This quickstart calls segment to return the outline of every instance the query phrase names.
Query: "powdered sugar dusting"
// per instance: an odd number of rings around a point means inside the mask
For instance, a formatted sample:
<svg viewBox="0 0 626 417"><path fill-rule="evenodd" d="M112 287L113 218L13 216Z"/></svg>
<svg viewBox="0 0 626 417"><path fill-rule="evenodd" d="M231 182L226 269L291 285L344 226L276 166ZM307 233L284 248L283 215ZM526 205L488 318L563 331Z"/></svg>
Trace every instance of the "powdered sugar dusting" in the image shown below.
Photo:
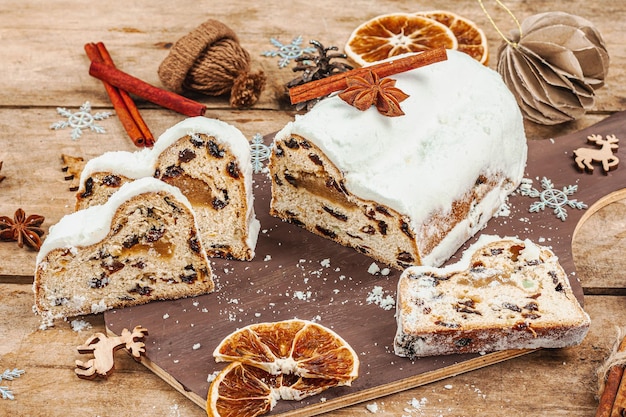
<svg viewBox="0 0 626 417"><path fill-rule="evenodd" d="M73 331L78 332L85 330L91 329L92 325L88 322L84 320L80 320L76 319L77 320L72 320L70 323Z"/></svg>
<svg viewBox="0 0 626 417"><path fill-rule="evenodd" d="M368 304L375 304L379 306L385 310L390 310L395 307L395 302L394 298L390 295L385 295L382 286L375 286L369 294L366 300Z"/></svg>

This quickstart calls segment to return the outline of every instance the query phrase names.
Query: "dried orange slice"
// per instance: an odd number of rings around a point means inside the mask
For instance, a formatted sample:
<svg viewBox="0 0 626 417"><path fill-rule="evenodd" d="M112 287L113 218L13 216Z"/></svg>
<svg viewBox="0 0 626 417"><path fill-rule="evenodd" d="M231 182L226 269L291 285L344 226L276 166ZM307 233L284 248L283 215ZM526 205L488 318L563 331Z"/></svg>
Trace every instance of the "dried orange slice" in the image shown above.
<svg viewBox="0 0 626 417"><path fill-rule="evenodd" d="M215 350L213 354L217 362L236 361L262 369L273 375L284 374L292 374L308 378L335 379L347 385L358 376L359 362L357 355L348 343L333 331L319 324L304 320L295 319L278 322L253 324L238 330L225 338Z"/></svg>
<svg viewBox="0 0 626 417"><path fill-rule="evenodd" d="M468 19L451 12L443 10L434 10L436 11L419 12L415 14L432 19L448 27L452 31L456 38L458 43L458 50L471 56L482 64L487 65L489 56L487 39L483 31L472 21Z"/></svg>
<svg viewBox="0 0 626 417"><path fill-rule="evenodd" d="M319 393L334 386L349 385L358 376L359 364L358 356L346 341L333 331L319 324L303 320L294 319L278 322L253 324L233 332L220 343L213 353L217 362L229 361L233 362L219 373L209 388L207 403L207 415L217 417L255 417L269 412L279 400L299 400Z"/></svg>
<svg viewBox="0 0 626 417"><path fill-rule="evenodd" d="M273 375L259 368L239 362L232 362L222 371L218 375L209 388L206 411L209 417L253 417L265 414L272 410L279 400L300 400L320 393L326 389L335 386L340 385L339 381L331 379L307 378L290 375Z"/></svg>
<svg viewBox="0 0 626 417"><path fill-rule="evenodd" d="M457 39L451 29L432 19L414 14L400 13L395 13L378 16L358 26L351 34L344 49L345 54L357 64L364 65L406 53L417 52L443 47L447 49L457 49L458 45Z"/></svg>

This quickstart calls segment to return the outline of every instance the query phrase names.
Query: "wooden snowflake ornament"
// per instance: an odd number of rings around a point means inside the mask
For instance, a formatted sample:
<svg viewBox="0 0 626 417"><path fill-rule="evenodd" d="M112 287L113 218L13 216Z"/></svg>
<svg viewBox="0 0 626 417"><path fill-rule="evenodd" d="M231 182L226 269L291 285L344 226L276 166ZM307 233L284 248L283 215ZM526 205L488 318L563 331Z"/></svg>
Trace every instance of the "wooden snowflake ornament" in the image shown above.
<svg viewBox="0 0 626 417"><path fill-rule="evenodd" d="M594 170L593 162L601 162L604 172L607 173L611 170L617 168L620 159L613 153L618 151L619 143L618 145L619 139L614 135L608 135L604 138L600 135L595 134L587 136L587 141L600 146L600 149L582 147L574 150L573 152L577 166L580 170L593 172Z"/></svg>
<svg viewBox="0 0 626 417"><path fill-rule="evenodd" d="M121 336L109 337L102 333L97 333L92 336L82 345L77 348L80 354L93 352L94 358L84 362L76 360L76 367L75 372L79 378L92 379L96 377L106 377L114 370L114 352L123 347L130 352L134 359L139 360L142 353L145 353L145 344L141 341L148 333L147 329L140 326L136 326L131 333L128 329L123 329Z"/></svg>
<svg viewBox="0 0 626 417"><path fill-rule="evenodd" d="M601 35L591 22L581 17L562 12L547 12L531 16L522 22L518 30L511 32L511 37L499 48L497 69L504 81L515 96L525 118L536 123L547 125L552 125L578 119L594 106L595 90L602 86L607 75L609 64L609 55Z"/></svg>

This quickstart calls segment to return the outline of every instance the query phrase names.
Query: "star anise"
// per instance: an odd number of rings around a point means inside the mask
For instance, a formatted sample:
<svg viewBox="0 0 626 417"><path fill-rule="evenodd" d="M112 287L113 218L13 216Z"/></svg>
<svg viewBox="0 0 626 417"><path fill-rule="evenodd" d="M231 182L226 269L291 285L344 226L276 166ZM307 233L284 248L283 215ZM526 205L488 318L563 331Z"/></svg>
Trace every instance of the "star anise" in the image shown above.
<svg viewBox="0 0 626 417"><path fill-rule="evenodd" d="M380 79L378 75L369 70L362 76L352 76L347 78L346 82L349 87L339 94L339 97L348 103L363 111L374 105L381 114L391 117L395 117L404 115L399 103L410 97L399 89L395 87L396 80L388 78L384 78Z"/></svg>
<svg viewBox="0 0 626 417"><path fill-rule="evenodd" d="M27 217L23 209L18 208L14 215L13 220L6 216L0 216L0 240L9 241L17 241L18 247L23 247L25 242L29 247L38 250L41 246L41 237L45 233L40 226L44 222L45 218L39 215L31 215Z"/></svg>

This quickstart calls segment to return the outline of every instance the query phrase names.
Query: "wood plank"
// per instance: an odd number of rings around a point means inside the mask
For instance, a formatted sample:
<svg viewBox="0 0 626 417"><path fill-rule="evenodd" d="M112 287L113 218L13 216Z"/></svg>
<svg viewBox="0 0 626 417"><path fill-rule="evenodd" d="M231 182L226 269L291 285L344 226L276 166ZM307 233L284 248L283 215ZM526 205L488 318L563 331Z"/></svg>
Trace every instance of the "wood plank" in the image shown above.
<svg viewBox="0 0 626 417"><path fill-rule="evenodd" d="M288 109L289 105L277 99L283 94L284 84L295 76L289 68L279 69L276 58L261 57L264 51L276 49L269 43L269 37L276 37L283 43L290 43L294 37L302 35L305 43L315 38L327 46L336 45L342 50L351 32L361 23L377 15L396 11L407 12L429 9L433 6L402 2L388 5L362 0L339 4L331 0L321 0L313 3L302 0L290 2L288 7L281 1L250 2L232 1L199 13L197 3L192 0L180 1L175 8L163 0L133 2L132 6L122 0L95 2L87 7L74 7L66 0L49 0L43 9L36 0L7 0L4 5L0 34L4 76L0 81L0 106L78 106L88 99L97 107L108 106L108 99L97 81L87 74L88 61L83 52L83 45L87 42L102 40L107 44L118 67L154 85L161 85L157 73L158 66L167 55L169 46L209 18L217 19L228 25L238 34L241 44L251 53L254 68L262 68L268 75L268 86L256 108ZM609 47L612 60L606 87L600 89L595 110L605 112L620 109L626 92L626 84L618 82L626 76L626 57L619 53L626 45L620 25L613 24L625 13L620 2L605 2L598 8L594 2L576 0L568 2L568 9L595 22ZM475 0L441 0L435 7L457 12L475 21L486 32L491 52L490 67L495 68L500 37ZM553 1L539 0L531 2L513 0L506 3L520 20L536 13L561 9ZM494 5L488 5L489 12L505 34L516 26L504 10ZM199 98L218 110L229 107L224 99L211 100Z"/></svg>
<svg viewBox="0 0 626 417"><path fill-rule="evenodd" d="M61 322L54 328L43 331L37 329L39 319L31 313L32 291L29 285L2 284L0 291L0 326L0 369L24 369L27 373L13 381L2 381L15 393L16 401L2 401L2 410L10 415L38 415L44 409L49 417L66 416L68 411L90 415L126 415L144 412L157 416L197 417L206 415L202 409L173 389L159 377L122 351L116 353L116 371L106 380L88 381L77 378L73 373L74 361L87 359L78 353L76 347L81 344L93 333L105 331L102 314L80 317L94 327L79 332L73 331L68 323ZM514 359L415 388L409 388L393 396L372 400L326 414L330 416L365 416L370 414L364 405L376 403L382 415L417 415L427 417L445 415L482 416L505 411L508 416L550 415L575 417L593 415L597 404L594 395L596 370L607 356L616 338L614 318L626 316L626 296L587 296L584 303L592 319L589 335L580 346L566 349L542 350ZM410 404L415 400L419 410Z"/></svg>
<svg viewBox="0 0 626 417"><path fill-rule="evenodd" d="M617 293L621 292L624 286L624 270L626 270L626 259L623 255L626 251L626 200L621 200L609 204L598 211L587 221L581 225L573 244L573 253L578 275L586 292L601 293L613 292Z"/></svg>
<svg viewBox="0 0 626 417"><path fill-rule="evenodd" d="M87 76L87 62L81 48L86 41L105 40L119 67L158 86L157 68L169 45L211 16L234 28L257 66L268 74L268 87L253 111L232 112L224 99L197 98L209 105L212 115L237 124L247 136L274 131L290 119L290 107L280 101L284 84L295 75L288 69L278 70L275 59L259 56L262 51L273 49L268 38L274 36L287 43L296 35L342 47L352 29L372 16L393 11L414 11L416 3L405 1L389 3L360 0L344 3L329 0L280 2L276 0L252 3L240 0L199 6L197 1L183 0L173 5L163 0L110 1L78 6L73 0L49 0L44 7L36 0L5 0L0 18L0 47L3 75L0 79L0 160L6 160L2 173L9 176L0 186L0 215L12 214L18 206L48 214L46 228L71 208L71 198L57 172L59 152L81 152L92 157L110 149L133 149L116 120L106 124L107 138L87 136L76 142L69 140L66 131L50 132L49 123L58 120L54 109L58 106L76 108L89 99L97 110L110 110L110 104L99 82ZM14 381L2 381L16 394L16 401L0 400L0 414L65 416L69 414L106 415L205 416L204 411L154 374L119 351L117 371L107 381L83 381L73 376L73 360L82 358L75 350L92 332L73 332L65 322L46 332L37 330L38 320L31 312L32 298L30 286L35 254L8 243L0 243L0 364L0 369L19 367L28 373ZM376 400L380 414L433 416L450 415L476 416L491 415L523 416L534 415L589 416L595 412L595 372L614 340L613 326L624 316L625 296L585 296L585 305L592 317L591 333L580 347L553 351L544 350ZM580 130L625 107L626 41L620 22L626 19L625 3L582 0L568 1L566 9L593 21L604 35L612 61L606 86L599 90L594 110L579 121L549 127L526 123L529 140L556 137ZM573 245L578 274L587 292L624 294L623 271L625 200L619 200L599 210L580 228ZM486 31L493 52L501 41L475 0L443 0L416 6L450 9L473 19ZM520 20L534 13L563 9L562 5L552 0L512 0L505 2ZM179 116L138 101L155 134L181 120ZM507 32L515 26L505 11L485 2L502 31ZM328 413L332 416L370 416L363 403ZM103 316L88 316L93 332L105 330ZM5 284L16 280L26 285ZM495 67L494 55L489 66Z"/></svg>

